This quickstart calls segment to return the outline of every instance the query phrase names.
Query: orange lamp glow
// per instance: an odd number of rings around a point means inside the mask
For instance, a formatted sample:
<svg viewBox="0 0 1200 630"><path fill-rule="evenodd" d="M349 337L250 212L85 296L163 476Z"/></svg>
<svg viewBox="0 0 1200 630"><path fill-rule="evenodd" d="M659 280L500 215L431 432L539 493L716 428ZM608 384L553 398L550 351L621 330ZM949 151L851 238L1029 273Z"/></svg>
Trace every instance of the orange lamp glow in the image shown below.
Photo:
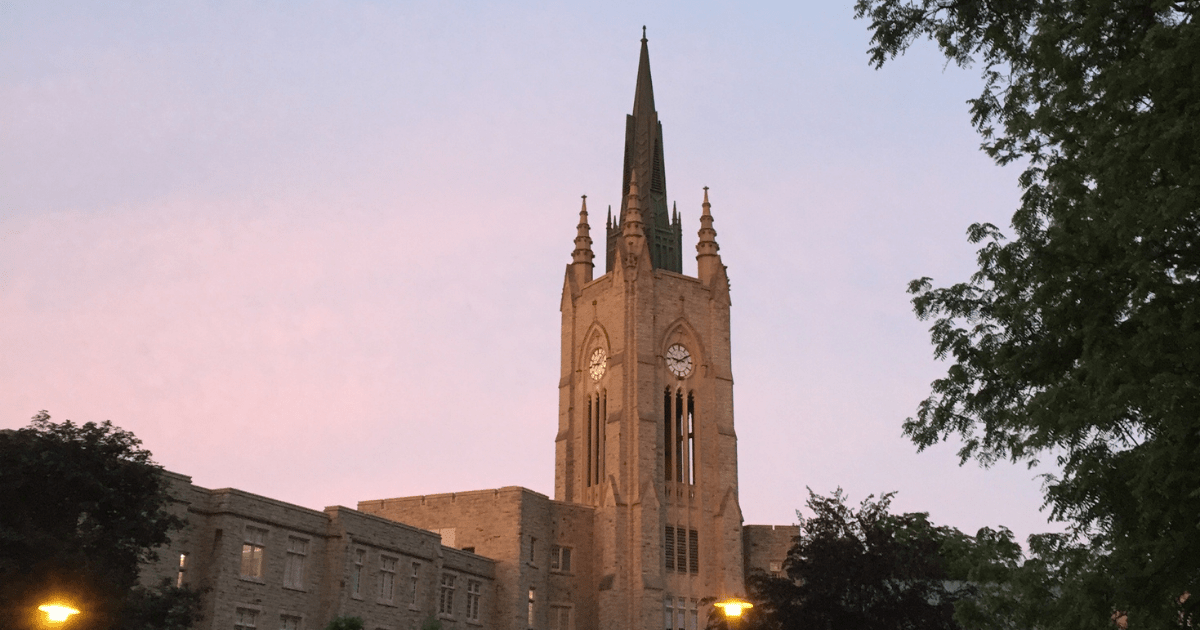
<svg viewBox="0 0 1200 630"><path fill-rule="evenodd" d="M716 602L713 605L721 608L726 617L740 617L745 610L753 607L753 604L747 601L738 599L728 599Z"/></svg>
<svg viewBox="0 0 1200 630"><path fill-rule="evenodd" d="M43 604L37 609L46 613L50 622L55 623L61 623L66 621L71 615L78 614L80 611L72 607L61 604L53 603L55 604Z"/></svg>

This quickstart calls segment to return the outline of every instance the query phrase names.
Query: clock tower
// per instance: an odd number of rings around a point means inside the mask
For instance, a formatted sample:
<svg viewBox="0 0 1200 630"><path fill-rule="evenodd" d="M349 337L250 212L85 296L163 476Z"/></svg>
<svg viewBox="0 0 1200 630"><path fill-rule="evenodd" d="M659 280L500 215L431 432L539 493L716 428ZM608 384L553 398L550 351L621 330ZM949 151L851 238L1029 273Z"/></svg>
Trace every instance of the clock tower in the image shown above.
<svg viewBox="0 0 1200 630"><path fill-rule="evenodd" d="M560 399L556 454L555 500L594 507L592 575L600 630L703 628L707 599L743 595L742 517L738 501L736 436L734 430L730 352L729 281L719 253L707 187L703 190L695 278L682 273L682 230L679 212L668 209L661 126L654 104L647 40L643 34L632 115L628 115L619 215L606 218L606 273L596 278L585 196L580 212L571 264L567 266L561 305L562 318Z"/></svg>

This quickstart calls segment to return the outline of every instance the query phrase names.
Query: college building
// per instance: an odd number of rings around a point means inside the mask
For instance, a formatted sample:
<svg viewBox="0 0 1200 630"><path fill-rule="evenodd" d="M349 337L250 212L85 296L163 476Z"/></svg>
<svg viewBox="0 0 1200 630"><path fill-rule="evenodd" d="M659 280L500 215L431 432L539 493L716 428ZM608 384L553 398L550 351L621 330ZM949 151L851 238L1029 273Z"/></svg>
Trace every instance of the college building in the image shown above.
<svg viewBox="0 0 1200 630"><path fill-rule="evenodd" d="M707 187L703 192L694 277L682 274L684 243L680 215L667 201L662 125L655 108L647 42L643 32L633 108L627 117L620 211L604 219L604 271L598 275L585 197L562 291L561 368L553 498L521 487L359 501L357 508L329 507L320 512L234 489L210 490L194 486L186 476L169 473L175 510L187 523L154 565L143 567L143 583L170 582L205 589L202 629L320 630L336 616L361 616L367 630L414 630L439 624L443 629L532 630L694 630L705 627L712 600L744 595L745 575L756 570L779 573L796 526L744 526L738 496L738 467L730 351L730 284L719 250Z"/></svg>

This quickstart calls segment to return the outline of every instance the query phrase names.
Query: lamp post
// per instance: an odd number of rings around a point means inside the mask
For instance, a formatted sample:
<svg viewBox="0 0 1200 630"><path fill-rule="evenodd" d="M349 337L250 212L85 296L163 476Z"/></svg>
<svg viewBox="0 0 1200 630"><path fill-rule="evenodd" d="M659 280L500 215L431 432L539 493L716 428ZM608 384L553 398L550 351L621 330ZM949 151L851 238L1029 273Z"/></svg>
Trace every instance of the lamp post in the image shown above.
<svg viewBox="0 0 1200 630"><path fill-rule="evenodd" d="M715 602L713 605L721 608L730 627L730 628L741 627L741 621L744 611L753 607L753 603L737 598L728 598L723 600Z"/></svg>
<svg viewBox="0 0 1200 630"><path fill-rule="evenodd" d="M60 602L53 602L40 605L37 609L47 614L46 622L52 627L56 627L66 622L70 616L81 613L80 611L70 606Z"/></svg>

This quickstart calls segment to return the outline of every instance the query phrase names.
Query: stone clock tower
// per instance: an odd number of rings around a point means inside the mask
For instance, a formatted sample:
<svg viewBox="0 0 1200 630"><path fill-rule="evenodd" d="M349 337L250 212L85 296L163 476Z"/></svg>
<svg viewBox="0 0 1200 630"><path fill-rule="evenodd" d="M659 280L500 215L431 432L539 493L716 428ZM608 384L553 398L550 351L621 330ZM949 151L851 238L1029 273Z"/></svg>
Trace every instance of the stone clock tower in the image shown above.
<svg viewBox="0 0 1200 630"><path fill-rule="evenodd" d="M605 274L595 279L586 197L563 290L560 398L556 454L555 500L594 507L592 563L600 630L704 627L705 598L743 595L742 515L739 507L730 356L729 282L716 243L707 187L704 191L697 246L697 277L682 275L682 230L678 212L668 209L661 126L654 105L647 42L643 35L633 109L627 123L620 215L607 218Z"/></svg>

